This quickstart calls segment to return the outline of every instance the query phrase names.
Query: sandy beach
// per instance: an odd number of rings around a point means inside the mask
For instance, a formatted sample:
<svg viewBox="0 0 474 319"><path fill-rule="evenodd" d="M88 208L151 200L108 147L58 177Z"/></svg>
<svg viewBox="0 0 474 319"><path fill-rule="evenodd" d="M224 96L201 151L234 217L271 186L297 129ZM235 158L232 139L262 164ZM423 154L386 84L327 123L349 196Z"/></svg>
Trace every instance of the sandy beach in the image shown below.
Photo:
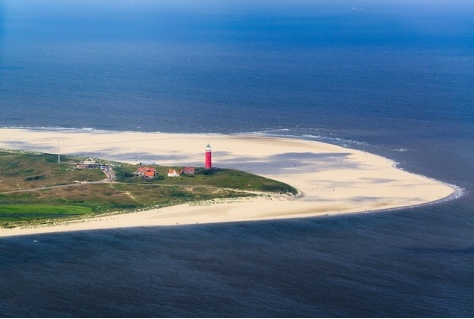
<svg viewBox="0 0 474 319"><path fill-rule="evenodd" d="M0 128L0 148L58 153L91 157L132 163L151 162L162 165L204 166L204 148L209 143L212 148L213 163L215 167L239 169L290 184L300 191L300 195L293 197L282 195L265 196L249 199L204 202L90 219L50 226L30 228L0 229L0 236L12 236L29 234L126 227L195 224L292 218L374 211L418 205L440 200L453 194L455 189L440 182L396 168L393 161L373 154L324 143L297 139L268 137L257 135L170 134L160 133L118 132L87 130L37 130Z"/></svg>

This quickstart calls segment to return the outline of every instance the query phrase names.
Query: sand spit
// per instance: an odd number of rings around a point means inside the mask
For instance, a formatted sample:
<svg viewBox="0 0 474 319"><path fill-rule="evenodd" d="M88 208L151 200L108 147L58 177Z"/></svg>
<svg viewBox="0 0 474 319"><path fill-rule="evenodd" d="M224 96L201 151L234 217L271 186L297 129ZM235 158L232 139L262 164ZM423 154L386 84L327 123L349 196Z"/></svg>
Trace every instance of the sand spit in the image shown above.
<svg viewBox="0 0 474 319"><path fill-rule="evenodd" d="M238 200L225 200L188 204L139 212L94 218L58 225L30 228L0 229L0 236L10 236L54 232L127 227L194 224L304 217L371 211L418 205L440 200L453 194L455 189L440 182L396 168L393 161L373 154L324 143L297 139L267 137L258 135L171 134L161 133L121 132L85 130L51 130L7 129L0 129L0 148L58 153L58 142L60 153L65 154L100 158L132 163L143 162L155 162L160 165L204 166L204 149L209 142L212 147L213 164L217 167L239 169L281 181L296 187L302 194L296 197L278 195Z"/></svg>

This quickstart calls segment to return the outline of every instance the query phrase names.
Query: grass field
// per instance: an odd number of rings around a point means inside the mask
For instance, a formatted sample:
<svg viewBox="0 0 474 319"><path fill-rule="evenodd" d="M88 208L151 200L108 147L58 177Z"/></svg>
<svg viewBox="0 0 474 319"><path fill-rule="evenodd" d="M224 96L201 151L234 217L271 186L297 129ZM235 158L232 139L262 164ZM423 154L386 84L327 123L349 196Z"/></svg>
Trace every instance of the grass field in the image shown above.
<svg viewBox="0 0 474 319"><path fill-rule="evenodd" d="M147 179L133 175L138 166L129 164L96 159L97 163L109 163L118 177L115 182L95 184L87 183L104 180L107 176L99 169L76 169L77 164L85 158L61 156L61 163L57 163L57 155L40 153L5 151L0 151L0 227L13 227L29 224L38 224L71 218L83 218L103 213L124 212L155 207L162 207L196 201L220 198L229 198L255 196L254 192L296 193L296 189L286 184L237 170L213 168L209 170L197 167L195 174L168 178L167 173L170 168L180 170L184 167L154 166L158 173L157 178Z"/></svg>

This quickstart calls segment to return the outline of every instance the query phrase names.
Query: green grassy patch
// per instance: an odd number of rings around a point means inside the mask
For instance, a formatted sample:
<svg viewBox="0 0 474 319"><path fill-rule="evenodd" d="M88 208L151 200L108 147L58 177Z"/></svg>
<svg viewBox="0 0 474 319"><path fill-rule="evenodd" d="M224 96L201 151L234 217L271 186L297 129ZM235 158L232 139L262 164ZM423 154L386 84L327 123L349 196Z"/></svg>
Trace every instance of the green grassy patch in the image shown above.
<svg viewBox="0 0 474 319"><path fill-rule="evenodd" d="M167 173L170 167L159 166L155 166L158 173L158 178L152 179L146 179L132 175L134 171L138 168L134 165L125 164L115 169L117 175L118 181L131 184L142 183L151 184L186 185L191 186L196 185L202 185L220 188L229 188L239 190L297 194L297 190L293 187L287 184L242 171L231 169L212 168L212 169L197 168L195 175L182 175L178 177L168 177ZM181 170L184 167L171 167L171 169Z"/></svg>
<svg viewBox="0 0 474 319"><path fill-rule="evenodd" d="M83 159L77 157L65 156L61 156L61 163L57 163L57 155L31 152L20 152L8 151L2 150L0 154L0 192L12 191L20 189L25 189L61 185L73 183L76 181L97 181L106 177L99 169L91 170L76 170L74 165Z"/></svg>
<svg viewBox="0 0 474 319"><path fill-rule="evenodd" d="M36 204L3 204L1 207L1 221L27 221L43 219L50 219L83 215L92 213L92 209L89 207L69 205Z"/></svg>

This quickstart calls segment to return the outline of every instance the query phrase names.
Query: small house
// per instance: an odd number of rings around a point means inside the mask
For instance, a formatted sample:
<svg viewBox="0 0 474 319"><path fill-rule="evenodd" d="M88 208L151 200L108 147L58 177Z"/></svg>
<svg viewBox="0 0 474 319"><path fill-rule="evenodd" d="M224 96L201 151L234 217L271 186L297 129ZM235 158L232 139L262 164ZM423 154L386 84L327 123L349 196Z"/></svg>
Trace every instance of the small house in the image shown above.
<svg viewBox="0 0 474 319"><path fill-rule="evenodd" d="M176 170L174 170L170 169L168 172L168 177L175 177L180 176L180 173L176 172Z"/></svg>
<svg viewBox="0 0 474 319"><path fill-rule="evenodd" d="M185 167L182 172L185 174L195 174L195 168L193 167Z"/></svg>
<svg viewBox="0 0 474 319"><path fill-rule="evenodd" d="M145 178L154 178L156 175L156 171L153 167L153 169L147 170L144 175Z"/></svg>

